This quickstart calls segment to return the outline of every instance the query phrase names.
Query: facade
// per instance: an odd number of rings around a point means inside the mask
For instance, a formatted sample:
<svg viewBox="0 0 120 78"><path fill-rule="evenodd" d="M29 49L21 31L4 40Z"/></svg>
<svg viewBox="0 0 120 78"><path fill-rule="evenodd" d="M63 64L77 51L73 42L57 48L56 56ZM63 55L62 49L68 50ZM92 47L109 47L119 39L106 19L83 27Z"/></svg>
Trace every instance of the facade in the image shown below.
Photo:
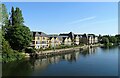
<svg viewBox="0 0 120 78"><path fill-rule="evenodd" d="M48 35L42 32L31 32L33 37L32 44L31 42L31 47L33 47L37 49L43 48L43 49L51 47L55 47L61 45L68 45L69 46L73 44L76 45L84 44L89 45L98 43L98 37L93 34L77 34L71 33L73 32L63 34L55 35Z"/></svg>
<svg viewBox="0 0 120 78"><path fill-rule="evenodd" d="M90 41L89 44L94 44L98 43L98 37L93 34L88 34L90 38L91 37L89 40Z"/></svg>
<svg viewBox="0 0 120 78"><path fill-rule="evenodd" d="M81 35L80 39L80 43L86 44L89 45L98 43L98 37L93 34L84 34L82 35Z"/></svg>
<svg viewBox="0 0 120 78"><path fill-rule="evenodd" d="M99 37L95 36L94 41L95 44L98 43L98 38Z"/></svg>
<svg viewBox="0 0 120 78"><path fill-rule="evenodd" d="M79 45L80 43L80 39L79 35L74 35L74 43L75 45Z"/></svg>
<svg viewBox="0 0 120 78"><path fill-rule="evenodd" d="M49 39L47 35L45 33L41 32L32 32L33 39L31 45L33 47L37 49L43 48L44 49L49 47Z"/></svg>
<svg viewBox="0 0 120 78"><path fill-rule="evenodd" d="M65 33L58 35L63 38L62 44L63 43L65 45L72 45L74 38L74 33L70 32L71 33Z"/></svg>
<svg viewBox="0 0 120 78"><path fill-rule="evenodd" d="M88 44L88 36L86 34L82 34L84 35L81 35L80 40L80 44Z"/></svg>
<svg viewBox="0 0 120 78"><path fill-rule="evenodd" d="M60 36L62 39L62 43L60 44L65 45L71 45L72 43L72 41L70 37L68 36Z"/></svg>
<svg viewBox="0 0 120 78"><path fill-rule="evenodd" d="M93 35L89 35L88 33L88 44L94 44L94 36Z"/></svg>
<svg viewBox="0 0 120 78"><path fill-rule="evenodd" d="M62 38L58 36L52 35L48 35L49 39L49 45L52 47L58 46L62 44Z"/></svg>
<svg viewBox="0 0 120 78"><path fill-rule="evenodd" d="M64 44L67 45L71 45L72 42L70 37L66 37L64 41Z"/></svg>

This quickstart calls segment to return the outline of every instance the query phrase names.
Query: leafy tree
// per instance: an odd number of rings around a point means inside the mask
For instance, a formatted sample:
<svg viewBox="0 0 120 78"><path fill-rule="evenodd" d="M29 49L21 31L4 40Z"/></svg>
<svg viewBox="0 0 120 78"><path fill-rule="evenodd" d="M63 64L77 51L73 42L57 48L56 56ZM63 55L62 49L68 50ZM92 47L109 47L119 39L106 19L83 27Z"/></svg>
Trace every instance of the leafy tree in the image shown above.
<svg viewBox="0 0 120 78"><path fill-rule="evenodd" d="M107 37L103 37L102 39L102 43L106 45L109 45L109 39Z"/></svg>
<svg viewBox="0 0 120 78"><path fill-rule="evenodd" d="M0 41L1 45L2 53L7 53L12 51L12 50L9 45L8 41L6 41L4 37L5 35L5 31L8 24L8 15L7 10L4 4L0 4L1 8L0 9L2 9L1 14L1 22L2 28L0 28L0 39L1 37Z"/></svg>
<svg viewBox="0 0 120 78"><path fill-rule="evenodd" d="M109 41L112 43L117 43L117 38L115 36L111 36L110 38L109 36Z"/></svg>
<svg viewBox="0 0 120 78"><path fill-rule="evenodd" d="M0 6L1 14L0 12L1 19L0 20L2 25L6 25L8 22L8 15L7 10L4 4L0 4L1 8Z"/></svg>
<svg viewBox="0 0 120 78"><path fill-rule="evenodd" d="M11 23L12 26L17 25L21 25L21 26L25 24L23 24L24 22L24 18L22 16L22 12L17 6L15 11L13 6L11 10L11 15L10 19Z"/></svg>
<svg viewBox="0 0 120 78"><path fill-rule="evenodd" d="M2 36L2 49L3 53L8 53L12 52L12 50L10 46L9 45L8 41L6 41Z"/></svg>
<svg viewBox="0 0 120 78"><path fill-rule="evenodd" d="M117 38L117 43L120 43L120 34L114 36Z"/></svg>
<svg viewBox="0 0 120 78"><path fill-rule="evenodd" d="M9 20L7 10L4 4L0 4L1 8L0 6L0 10L2 9L2 12L0 14L1 18L0 21L0 25L2 25L2 28L0 28L0 39L1 37L0 41L1 45L0 46L2 50L1 49L2 53L2 61L5 62L13 61L15 60L24 58L24 55L18 52L17 50L19 50L23 49L23 48L28 46L28 45L31 40L31 38L30 29L23 24L23 19L24 18L19 16L22 16L22 14L20 14L21 12L19 8L16 8L15 12L13 6L11 12L12 13L10 18ZM18 11L19 13L17 13ZM18 15L19 17L17 17ZM21 22L20 20L21 18ZM18 48L19 47L21 48Z"/></svg>
<svg viewBox="0 0 120 78"><path fill-rule="evenodd" d="M10 22L8 29L7 33L6 33L5 37L9 42L12 49L17 50L22 50L28 46L29 46L30 41L31 43L32 37L30 31L30 29L22 23L24 23L24 20L22 16L22 11L17 7L14 11L14 9L12 6L11 13L10 21L9 24Z"/></svg>
<svg viewBox="0 0 120 78"><path fill-rule="evenodd" d="M4 36L7 29L8 23L9 23L8 19L8 15L7 10L4 4L0 4L1 8L0 6L0 9L2 9L0 14L1 16L0 21L1 27L2 25L2 31L4 32L0 33Z"/></svg>

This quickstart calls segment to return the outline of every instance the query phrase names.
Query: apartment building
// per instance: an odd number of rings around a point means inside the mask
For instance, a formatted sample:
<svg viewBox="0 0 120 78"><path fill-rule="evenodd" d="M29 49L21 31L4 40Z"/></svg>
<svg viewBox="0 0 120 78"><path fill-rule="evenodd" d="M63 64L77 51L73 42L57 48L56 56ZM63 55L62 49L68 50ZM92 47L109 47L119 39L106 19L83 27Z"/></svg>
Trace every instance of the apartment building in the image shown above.
<svg viewBox="0 0 120 78"><path fill-rule="evenodd" d="M44 49L49 47L49 39L47 35L48 34L46 34L42 32L36 32L32 31L32 33L31 31L33 39L31 45L31 46L37 49L43 48Z"/></svg>
<svg viewBox="0 0 120 78"><path fill-rule="evenodd" d="M58 46L62 44L62 38L60 36L56 35L48 35L49 39L49 45L52 47Z"/></svg>
<svg viewBox="0 0 120 78"><path fill-rule="evenodd" d="M42 32L36 32L32 31L31 34L32 32L33 39L31 45L31 47L33 47L37 49L43 48L43 49L51 47L55 47L61 45L72 45L72 44L76 45L85 44L89 45L98 43L98 37L93 34L75 34L71 32L69 33L65 33L57 35L51 34L53 35L48 35Z"/></svg>

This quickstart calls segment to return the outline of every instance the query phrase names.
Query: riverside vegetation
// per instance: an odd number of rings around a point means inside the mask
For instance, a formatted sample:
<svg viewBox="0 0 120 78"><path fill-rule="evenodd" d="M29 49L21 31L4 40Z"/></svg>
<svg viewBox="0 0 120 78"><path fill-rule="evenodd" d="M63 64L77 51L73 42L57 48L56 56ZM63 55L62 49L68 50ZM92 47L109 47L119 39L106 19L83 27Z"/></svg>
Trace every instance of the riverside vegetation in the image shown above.
<svg viewBox="0 0 120 78"><path fill-rule="evenodd" d="M25 51L24 49L28 46L32 39L32 37L30 33L30 29L26 26L24 24L24 19L22 15L22 12L17 6L14 10L14 7L12 7L10 15L10 17L7 16L9 16L7 12L7 10L4 4L1 4L2 8L1 7L2 11L1 15L2 17L1 21L2 23L2 29L0 29L0 31L1 35L0 35L2 39L1 38L2 50L2 59L1 57L2 62L7 62L17 60L19 60L25 57L24 56L22 53L26 52Z"/></svg>
<svg viewBox="0 0 120 78"><path fill-rule="evenodd" d="M2 12L0 13L2 17L0 20L2 24L2 28L0 28L0 38L1 38L0 40L2 48L2 57L0 57L0 60L3 62L9 62L11 61L23 59L26 56L22 53L28 52L32 52L32 53L36 51L37 51L35 48L31 49L27 48L30 44L30 43L32 40L32 35L31 35L29 27L25 26L24 23L24 19L22 15L22 10L20 10L17 6L16 8L12 7L11 9L10 16L8 13L5 5L4 4L0 4L2 7L1 9L0 7L0 11L2 8ZM101 43L105 45L106 46L112 46L112 44L117 45L120 43L120 35L112 36L107 35L103 36L99 35L99 43ZM47 50L51 50L55 49L68 48L73 47L73 44L72 46L68 46L62 45L60 46L59 46L55 48L50 47L44 50ZM42 49L37 50L40 51L43 50L42 48L40 48ZM8 17L9 16L11 17Z"/></svg>

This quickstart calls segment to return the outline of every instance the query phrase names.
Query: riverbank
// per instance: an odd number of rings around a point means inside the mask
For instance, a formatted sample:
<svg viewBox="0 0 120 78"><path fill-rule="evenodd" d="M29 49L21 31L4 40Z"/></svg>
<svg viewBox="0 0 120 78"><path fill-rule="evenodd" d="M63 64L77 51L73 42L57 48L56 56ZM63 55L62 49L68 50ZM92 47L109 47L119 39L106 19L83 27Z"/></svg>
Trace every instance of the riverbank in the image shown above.
<svg viewBox="0 0 120 78"><path fill-rule="evenodd" d="M37 52L29 54L26 54L26 57L41 57L54 55L63 54L72 52L81 51L87 49L88 47L92 48L90 47L104 46L101 44L93 44L95 45L90 45L76 46L71 48L57 49L44 51Z"/></svg>

